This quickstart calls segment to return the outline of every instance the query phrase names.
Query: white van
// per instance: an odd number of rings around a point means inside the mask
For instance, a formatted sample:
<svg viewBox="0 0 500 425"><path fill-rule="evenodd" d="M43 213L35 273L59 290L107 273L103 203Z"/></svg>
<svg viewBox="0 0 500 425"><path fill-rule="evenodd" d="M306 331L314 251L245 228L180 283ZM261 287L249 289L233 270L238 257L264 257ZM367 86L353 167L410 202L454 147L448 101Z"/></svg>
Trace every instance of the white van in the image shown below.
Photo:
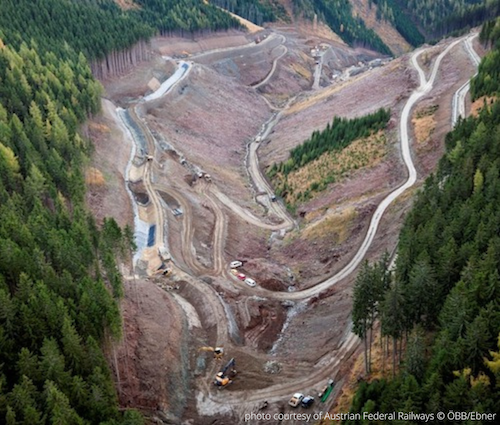
<svg viewBox="0 0 500 425"><path fill-rule="evenodd" d="M245 280L244 280L246 284L252 287L255 287L256 285L256 281L252 279L247 277Z"/></svg>

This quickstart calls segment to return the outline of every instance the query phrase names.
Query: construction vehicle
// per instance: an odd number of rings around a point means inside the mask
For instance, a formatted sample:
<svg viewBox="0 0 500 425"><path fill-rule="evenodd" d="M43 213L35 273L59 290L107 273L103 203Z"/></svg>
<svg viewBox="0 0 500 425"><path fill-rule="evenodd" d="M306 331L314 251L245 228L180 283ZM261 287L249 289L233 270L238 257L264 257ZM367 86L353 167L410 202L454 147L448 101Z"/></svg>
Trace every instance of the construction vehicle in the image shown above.
<svg viewBox="0 0 500 425"><path fill-rule="evenodd" d="M155 272L154 274L156 275L161 274L164 276L169 276L171 275L173 271L171 267L168 267L163 261L162 263Z"/></svg>
<svg viewBox="0 0 500 425"><path fill-rule="evenodd" d="M199 351L204 351L213 352L214 354L214 358L218 360L221 360L224 354L224 350L223 347L211 347L205 346L199 348Z"/></svg>
<svg viewBox="0 0 500 425"><path fill-rule="evenodd" d="M333 379L329 379L326 386L322 388L318 395L318 399L319 398L321 402L325 402L328 398L333 390L335 383Z"/></svg>
<svg viewBox="0 0 500 425"><path fill-rule="evenodd" d="M235 359L231 358L227 364L218 372L215 378L214 383L219 389L223 388L232 383L232 379L236 375L235 364Z"/></svg>

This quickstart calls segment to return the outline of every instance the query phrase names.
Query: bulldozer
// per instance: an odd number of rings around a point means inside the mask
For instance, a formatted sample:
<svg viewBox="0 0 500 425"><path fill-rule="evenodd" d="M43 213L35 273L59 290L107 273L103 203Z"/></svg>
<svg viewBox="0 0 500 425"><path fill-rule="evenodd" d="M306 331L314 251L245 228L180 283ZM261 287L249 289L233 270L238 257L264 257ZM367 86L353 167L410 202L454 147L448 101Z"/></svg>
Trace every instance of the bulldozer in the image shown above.
<svg viewBox="0 0 500 425"><path fill-rule="evenodd" d="M214 381L214 385L215 385L221 389L232 383L232 378L236 375L235 364L235 359L231 358L229 361L217 374Z"/></svg>
<svg viewBox="0 0 500 425"><path fill-rule="evenodd" d="M213 352L214 354L214 358L218 360L221 360L224 354L224 350L223 347L211 347L205 346L199 348L199 351Z"/></svg>

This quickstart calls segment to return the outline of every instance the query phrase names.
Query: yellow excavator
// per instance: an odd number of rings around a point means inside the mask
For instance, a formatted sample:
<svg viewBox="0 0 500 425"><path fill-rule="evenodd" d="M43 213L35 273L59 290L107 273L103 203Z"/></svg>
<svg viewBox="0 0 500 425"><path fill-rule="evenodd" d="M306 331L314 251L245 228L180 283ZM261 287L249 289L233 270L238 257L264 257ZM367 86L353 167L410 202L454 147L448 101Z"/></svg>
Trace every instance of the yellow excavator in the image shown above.
<svg viewBox="0 0 500 425"><path fill-rule="evenodd" d="M164 263L166 262L162 262L162 263L159 267L154 273L154 275L158 275L160 274L167 277L171 275L173 271L171 267L169 267Z"/></svg>
<svg viewBox="0 0 500 425"><path fill-rule="evenodd" d="M236 375L235 364L235 359L231 358L227 364L218 372L215 378L214 383L219 389L223 388L232 383L232 378Z"/></svg>
<svg viewBox="0 0 500 425"><path fill-rule="evenodd" d="M199 348L199 351L212 352L214 353L214 358L218 360L221 360L224 354L224 350L223 347L211 347L205 346Z"/></svg>

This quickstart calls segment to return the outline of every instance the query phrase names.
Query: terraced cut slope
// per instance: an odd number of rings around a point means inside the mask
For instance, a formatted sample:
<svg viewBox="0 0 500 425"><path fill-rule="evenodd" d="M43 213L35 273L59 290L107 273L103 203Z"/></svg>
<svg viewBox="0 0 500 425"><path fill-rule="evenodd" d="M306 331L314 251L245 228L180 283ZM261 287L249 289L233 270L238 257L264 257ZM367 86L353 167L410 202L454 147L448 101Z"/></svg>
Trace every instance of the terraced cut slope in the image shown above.
<svg viewBox="0 0 500 425"><path fill-rule="evenodd" d="M462 54L462 40L447 41L435 47L443 55L429 59L431 76L426 77L415 59L404 57L356 76L334 79L329 72L336 67L342 70L374 55L362 49L352 49L332 41L327 48L328 58L322 62L322 87L309 92L316 65L309 48L324 41L290 27L270 29L258 44L252 34L244 44L232 44L244 34L226 34L229 45L225 47L221 35L214 50L205 50L204 41L214 41L213 35L196 41L196 53L186 57L185 48L192 42L178 38L170 40L169 57L151 61L151 68L139 67L134 75L108 83L115 101L128 110L131 119L122 122L123 109L116 111L114 124L107 122L111 134L121 127L124 139L134 147L124 179L144 191L149 201L133 207L142 222L157 229L150 247L144 247L127 279L126 338L120 348L117 375L124 386L119 398L126 407L137 407L141 388L134 383L142 382L158 407L142 407L149 417L196 423L243 423L245 415L258 410L266 400L268 413L280 412L293 392L316 393L332 377L337 383L329 401L317 409L326 410L336 400L360 343L350 331L351 292L354 274L360 262L396 245L398 229L411 201L411 192L404 189L419 181L412 170L408 181L408 171L400 156L403 148L406 161L411 165L410 138L400 141L399 133L408 130L411 105L432 101L439 104L436 114L449 113L441 98L459 88L474 69ZM294 194L324 186L309 199L294 197L298 212L291 216L263 173L269 164L285 160L289 152L337 116L354 117L373 112L382 107L392 109L385 131L357 139L340 151L323 153L287 175ZM214 376L230 358L235 357L238 373L229 387L219 391L213 385ZM154 74L160 83L171 78L167 93L156 96L146 87ZM225 356L222 363L198 347L224 346ZM234 259L244 262L237 272L246 276L240 280L228 267ZM102 207L122 195L109 190L103 194ZM175 70L182 65L179 56L189 63L187 73L179 79ZM163 309L158 290L177 308ZM149 321L156 318L172 325L163 331ZM156 357L164 380L152 379ZM257 75L268 79L259 88L251 85ZM177 393L175 406L167 402L173 387ZM157 39L155 45L167 46L169 39ZM427 152L415 156L418 167ZM182 326L178 323L173 311L181 312ZM245 277L256 281L255 287L245 282ZM389 88L383 91L376 85L381 82ZM98 137L107 137L105 132L96 132Z"/></svg>

